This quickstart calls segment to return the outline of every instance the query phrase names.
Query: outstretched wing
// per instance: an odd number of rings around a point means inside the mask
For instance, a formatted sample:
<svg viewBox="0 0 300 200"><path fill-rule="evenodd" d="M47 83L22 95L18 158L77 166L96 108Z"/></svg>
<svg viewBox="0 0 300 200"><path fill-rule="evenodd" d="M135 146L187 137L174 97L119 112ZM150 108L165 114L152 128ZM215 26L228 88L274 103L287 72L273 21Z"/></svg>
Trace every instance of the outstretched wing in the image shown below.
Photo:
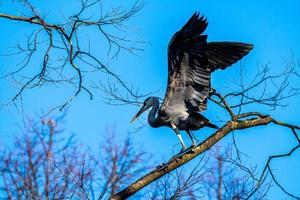
<svg viewBox="0 0 300 200"><path fill-rule="evenodd" d="M210 86L210 76L213 71L217 69L223 69L237 61L252 49L252 45L241 43L222 42L220 43L207 43L207 35L202 34L205 30L208 24L207 20L195 13L183 27L174 35L169 44L168 49L168 84L165 98L160 110L162 115L171 116L201 111L206 110L206 100L208 97L211 89Z"/></svg>
<svg viewBox="0 0 300 200"><path fill-rule="evenodd" d="M253 45L244 43L236 42L209 42L206 49L206 53L208 60L208 64L211 70L213 71L217 69L224 69L233 64L239 60L253 49Z"/></svg>

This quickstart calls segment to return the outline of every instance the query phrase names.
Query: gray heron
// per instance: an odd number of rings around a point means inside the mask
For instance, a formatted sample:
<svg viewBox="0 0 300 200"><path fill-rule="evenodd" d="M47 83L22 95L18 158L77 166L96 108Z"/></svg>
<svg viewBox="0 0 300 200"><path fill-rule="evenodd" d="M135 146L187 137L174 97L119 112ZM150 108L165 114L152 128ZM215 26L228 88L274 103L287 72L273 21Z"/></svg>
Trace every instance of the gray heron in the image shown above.
<svg viewBox="0 0 300 200"><path fill-rule="evenodd" d="M199 129L204 127L219 128L213 124L209 120L199 113L207 109L207 100L212 91L211 84L211 75L215 70L224 69L236 62L249 53L254 45L238 42L207 42L207 35L203 34L208 24L207 19L201 16L196 12L179 31L175 33L168 45L168 83L165 97L161 106L157 97L150 97L145 100L141 108L131 121L132 122L140 116L145 111L152 107L148 115L148 123L153 127L167 126L173 129L179 139L182 146L182 150L186 150L186 146L180 134L180 130L186 131L189 137L192 141L192 146L196 145L195 139L190 131Z"/></svg>

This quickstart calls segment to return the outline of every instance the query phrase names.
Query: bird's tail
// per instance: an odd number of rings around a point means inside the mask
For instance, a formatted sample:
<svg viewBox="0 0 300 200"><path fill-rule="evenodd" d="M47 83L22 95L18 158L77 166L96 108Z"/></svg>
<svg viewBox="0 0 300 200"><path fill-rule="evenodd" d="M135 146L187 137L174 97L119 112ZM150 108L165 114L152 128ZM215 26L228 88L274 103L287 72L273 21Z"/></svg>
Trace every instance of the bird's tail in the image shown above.
<svg viewBox="0 0 300 200"><path fill-rule="evenodd" d="M213 124L210 122L209 122L205 125L208 127L216 129L219 129L219 127L214 124Z"/></svg>

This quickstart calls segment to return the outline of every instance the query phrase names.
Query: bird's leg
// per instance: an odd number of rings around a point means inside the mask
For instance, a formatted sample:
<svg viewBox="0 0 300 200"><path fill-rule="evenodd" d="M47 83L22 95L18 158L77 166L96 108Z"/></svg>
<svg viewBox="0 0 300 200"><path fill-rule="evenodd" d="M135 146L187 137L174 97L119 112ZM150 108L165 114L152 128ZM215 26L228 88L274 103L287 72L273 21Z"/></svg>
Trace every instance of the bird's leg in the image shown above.
<svg viewBox="0 0 300 200"><path fill-rule="evenodd" d="M197 145L197 141L192 133L188 130L186 130L187 133L189 137L192 141L192 147L198 146Z"/></svg>
<svg viewBox="0 0 300 200"><path fill-rule="evenodd" d="M181 143L182 147L182 151L184 151L186 149L186 145L185 145L179 130L178 129L177 127L176 129L174 129L175 132Z"/></svg>
<svg viewBox="0 0 300 200"><path fill-rule="evenodd" d="M155 170L162 170L166 168L172 161L173 163L174 158L175 160L177 159L182 155L184 154L186 149L187 149L182 138L179 130L176 126L175 124L171 123L171 125L173 129L181 143L182 146L182 150L177 154L172 157L167 163L163 163L155 168L157 169Z"/></svg>
<svg viewBox="0 0 300 200"><path fill-rule="evenodd" d="M179 130L174 123L171 123L171 125L177 136L181 143L182 147L182 151L180 152L182 152L186 149L186 145L185 145Z"/></svg>

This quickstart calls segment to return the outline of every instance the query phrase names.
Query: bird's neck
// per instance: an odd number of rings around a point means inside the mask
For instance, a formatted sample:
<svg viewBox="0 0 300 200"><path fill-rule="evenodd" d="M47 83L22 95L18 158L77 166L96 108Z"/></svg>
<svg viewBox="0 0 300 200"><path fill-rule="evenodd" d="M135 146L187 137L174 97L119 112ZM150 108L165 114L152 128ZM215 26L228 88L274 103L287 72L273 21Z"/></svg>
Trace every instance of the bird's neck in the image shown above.
<svg viewBox="0 0 300 200"><path fill-rule="evenodd" d="M148 123L151 124L149 125L153 127L157 127L161 126L161 124L159 118L157 117L156 116L157 113L159 108L159 101L156 97L153 102L152 108L149 113L148 116Z"/></svg>

